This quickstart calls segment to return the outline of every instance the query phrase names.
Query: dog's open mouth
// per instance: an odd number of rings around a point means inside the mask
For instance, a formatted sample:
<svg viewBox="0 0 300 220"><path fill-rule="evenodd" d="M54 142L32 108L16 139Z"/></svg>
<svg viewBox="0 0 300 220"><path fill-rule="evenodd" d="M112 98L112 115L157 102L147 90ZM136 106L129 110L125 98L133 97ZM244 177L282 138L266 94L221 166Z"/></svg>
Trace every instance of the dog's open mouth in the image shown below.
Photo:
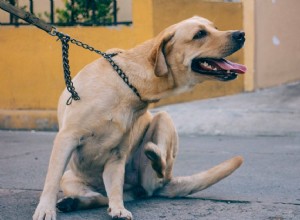
<svg viewBox="0 0 300 220"><path fill-rule="evenodd" d="M235 79L236 78L238 74L242 74L246 72L247 69L246 66L240 64L234 63L225 59L201 58L196 58L192 60L192 64L191 66L192 70L200 74L208 75L216 78L222 81L226 81Z"/></svg>

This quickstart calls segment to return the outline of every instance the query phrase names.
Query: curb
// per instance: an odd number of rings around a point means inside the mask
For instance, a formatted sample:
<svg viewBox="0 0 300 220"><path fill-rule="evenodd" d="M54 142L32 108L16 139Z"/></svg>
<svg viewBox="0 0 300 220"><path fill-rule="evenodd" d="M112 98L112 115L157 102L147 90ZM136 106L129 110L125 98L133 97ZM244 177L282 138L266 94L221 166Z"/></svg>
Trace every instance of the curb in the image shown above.
<svg viewBox="0 0 300 220"><path fill-rule="evenodd" d="M57 116L57 111L55 110L0 110L0 129L7 130L32 130L53 131L57 131L58 129Z"/></svg>

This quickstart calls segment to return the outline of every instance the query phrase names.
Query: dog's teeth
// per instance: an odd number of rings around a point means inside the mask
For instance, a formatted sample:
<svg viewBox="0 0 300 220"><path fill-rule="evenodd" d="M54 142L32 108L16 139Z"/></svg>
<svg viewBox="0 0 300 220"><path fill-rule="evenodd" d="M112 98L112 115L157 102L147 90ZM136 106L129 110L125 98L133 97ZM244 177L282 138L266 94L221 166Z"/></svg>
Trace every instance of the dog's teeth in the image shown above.
<svg viewBox="0 0 300 220"><path fill-rule="evenodd" d="M227 70L227 73L230 73L230 70Z"/></svg>
<svg viewBox="0 0 300 220"><path fill-rule="evenodd" d="M217 71L217 68L212 69L215 71Z"/></svg>
<svg viewBox="0 0 300 220"><path fill-rule="evenodd" d="M214 67L210 65L205 61L200 63L202 64L201 65L209 69L213 70L217 70L217 68L212 68Z"/></svg>

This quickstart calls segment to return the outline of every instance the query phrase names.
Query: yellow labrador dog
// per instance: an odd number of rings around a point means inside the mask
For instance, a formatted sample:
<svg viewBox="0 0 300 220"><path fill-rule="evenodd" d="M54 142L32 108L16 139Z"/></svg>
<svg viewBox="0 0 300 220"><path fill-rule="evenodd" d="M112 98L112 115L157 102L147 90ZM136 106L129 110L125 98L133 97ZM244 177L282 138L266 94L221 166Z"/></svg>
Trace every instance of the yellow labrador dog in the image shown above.
<svg viewBox="0 0 300 220"><path fill-rule="evenodd" d="M112 218L133 219L132 214L124 208L124 201L151 196L182 197L199 191L208 187L229 175L241 165L243 159L238 156L226 161L207 171L190 176L182 177L172 177L172 170L178 147L178 139L176 131L171 119L165 111L152 115L147 109L148 103L167 97L190 90L193 86L206 80L215 80L228 81L236 78L238 73L244 73L246 69L243 65L230 62L223 58L238 50L243 46L245 39L244 31L218 31L209 20L196 16L171 26L164 30L156 37L130 50L111 50L119 54L111 58L128 78L128 82L120 77L117 72L107 60L101 58L86 66L74 79L74 84L81 100L73 101L71 105L65 105L66 101L69 97L69 93L65 90L60 98L58 109L59 131L55 139L44 187L40 200L33 217L34 220L56 220L56 208L61 211L69 211L92 208L103 206L108 206L108 213ZM57 203L57 195L60 185L65 197ZM64 172L68 163L70 169Z"/></svg>

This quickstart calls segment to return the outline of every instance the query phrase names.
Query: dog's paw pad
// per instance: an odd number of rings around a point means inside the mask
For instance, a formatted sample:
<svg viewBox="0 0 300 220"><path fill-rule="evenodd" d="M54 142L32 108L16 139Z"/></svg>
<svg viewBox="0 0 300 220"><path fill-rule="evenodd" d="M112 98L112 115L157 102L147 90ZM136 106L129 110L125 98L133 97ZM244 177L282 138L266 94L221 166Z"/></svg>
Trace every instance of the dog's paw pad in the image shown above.
<svg viewBox="0 0 300 220"><path fill-rule="evenodd" d="M152 167L156 172L158 178L163 178L165 174L165 169L166 163L163 159L159 148L154 144L151 142L149 142L145 147L145 154L147 157L151 162Z"/></svg>
<svg viewBox="0 0 300 220"><path fill-rule="evenodd" d="M161 153L159 148L154 143L150 142L148 142L145 147L145 154L148 158L149 160L154 161L160 161L161 159Z"/></svg>
<svg viewBox="0 0 300 220"><path fill-rule="evenodd" d="M79 201L79 199L70 197L66 197L62 199L57 202L56 206L59 211L64 212L69 212L77 210L78 205Z"/></svg>

